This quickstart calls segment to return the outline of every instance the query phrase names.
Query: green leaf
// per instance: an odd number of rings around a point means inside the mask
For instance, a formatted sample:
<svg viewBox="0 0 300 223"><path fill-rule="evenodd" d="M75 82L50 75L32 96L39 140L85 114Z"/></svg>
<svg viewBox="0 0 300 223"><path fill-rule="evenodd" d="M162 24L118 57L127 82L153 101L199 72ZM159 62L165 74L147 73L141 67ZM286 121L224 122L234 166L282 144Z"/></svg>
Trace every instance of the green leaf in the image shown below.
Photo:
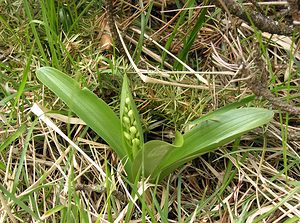
<svg viewBox="0 0 300 223"><path fill-rule="evenodd" d="M144 147L136 156L132 166L132 170L133 176L136 176L143 165L144 168L144 172L145 176L150 176L153 172L161 163L166 155L172 150L176 148L178 148L182 146L184 141L183 136L178 132L176 132L176 136L173 144L158 140L153 140L148 142L144 144Z"/></svg>
<svg viewBox="0 0 300 223"><path fill-rule="evenodd" d="M161 179L162 178L170 173L183 164L203 154L213 150L221 146L230 142L250 130L258 127L267 123L272 119L273 115L272 111L260 108L244 108L240 109L236 109L214 116L214 120L207 120L183 135L184 142L182 146L169 150L168 154L161 160L161 164L152 172L152 178L156 178L159 174Z"/></svg>
<svg viewBox="0 0 300 223"><path fill-rule="evenodd" d="M197 125L204 121L211 119L212 119L218 115L219 115L233 109L235 109L246 104L255 99L256 96L254 95L252 95L242 99L239 101L226 105L202 117L195 120L190 123L187 124L190 125Z"/></svg>
<svg viewBox="0 0 300 223"><path fill-rule="evenodd" d="M76 114L92 129L108 143L114 151L118 154L121 159L126 156L126 152L123 146L122 142L121 125L120 121L113 111L103 100L99 98L93 93L86 88L81 89L78 83L73 79L69 77L65 74L58 70L50 67L43 67L38 69L36 73L39 80L44 84L52 91L63 101L67 104L70 109Z"/></svg>

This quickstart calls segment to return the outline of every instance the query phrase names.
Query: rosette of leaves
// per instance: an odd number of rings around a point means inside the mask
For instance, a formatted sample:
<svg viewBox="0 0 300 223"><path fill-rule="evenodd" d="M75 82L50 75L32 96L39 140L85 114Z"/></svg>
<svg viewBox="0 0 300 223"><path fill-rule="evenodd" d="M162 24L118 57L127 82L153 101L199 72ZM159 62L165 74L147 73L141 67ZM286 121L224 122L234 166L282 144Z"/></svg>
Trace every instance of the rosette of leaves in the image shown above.
<svg viewBox="0 0 300 223"><path fill-rule="evenodd" d="M133 99L128 83L128 78L124 74L120 105L120 116L118 117L114 112L103 100L99 98L92 92L86 88L81 89L80 85L73 79L60 71L50 67L43 67L37 70L37 78L60 98L77 115L109 145L117 154L124 164L128 177L131 182L140 179L141 176L148 177L153 181L162 179L184 164L201 155L216 149L221 146L227 144L248 131L268 123L273 118L273 112L267 109L250 107L236 109L240 106L253 99L253 97L247 99L241 102L234 103L199 119L194 121L195 127L188 131L182 134L177 132L174 142L172 144L159 140L152 140L144 143L142 127L139 114Z"/></svg>

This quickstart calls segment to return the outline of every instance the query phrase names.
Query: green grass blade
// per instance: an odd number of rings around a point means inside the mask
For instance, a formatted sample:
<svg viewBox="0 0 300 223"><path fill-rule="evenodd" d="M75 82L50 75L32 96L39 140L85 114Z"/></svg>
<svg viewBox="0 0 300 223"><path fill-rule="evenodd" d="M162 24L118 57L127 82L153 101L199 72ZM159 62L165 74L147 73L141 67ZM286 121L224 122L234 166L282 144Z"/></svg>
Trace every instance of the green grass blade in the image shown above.
<svg viewBox="0 0 300 223"><path fill-rule="evenodd" d="M64 205L59 205L55 206L55 207L48 210L43 214L42 219L45 219L51 216L52 215L56 214L56 213L61 211L62 209L66 209L66 206Z"/></svg>
<svg viewBox="0 0 300 223"><path fill-rule="evenodd" d="M72 14L70 12L70 6L66 6L62 5L59 9L58 11L60 22L65 33L68 33L69 28L72 26L73 22ZM73 12L76 12L76 10L73 10Z"/></svg>
<svg viewBox="0 0 300 223"><path fill-rule="evenodd" d="M103 100L99 98L92 92L85 88L81 89L78 83L73 79L69 77L65 74L58 70L50 67L44 67L39 69L38 69L36 73L39 80L44 84L52 91L63 101L67 104L72 111L76 114L92 129L107 142L118 155L121 159L127 154L122 144L121 125L120 121L113 111Z"/></svg>
<svg viewBox="0 0 300 223"><path fill-rule="evenodd" d="M4 141L2 143L0 146L0 152L1 152L14 141L21 135L26 131L26 125L23 125L18 129Z"/></svg>
<svg viewBox="0 0 300 223"><path fill-rule="evenodd" d="M87 0L86 4L87 3L86 5L80 13L79 16L77 13L75 9L75 8L79 8L79 6L78 4L70 14L73 18L72 17L73 22L71 26L70 26L68 30L68 34L72 33L73 30L78 27L78 25L82 18L86 13L93 5L95 1L96 0L93 0L89 2ZM75 14L75 18L74 19L74 14Z"/></svg>
<svg viewBox="0 0 300 223"><path fill-rule="evenodd" d="M54 1L47 1L39 0L40 3L42 11L43 20L45 31L47 38L47 42L49 45L49 47L51 55L52 66L57 67L55 68L60 68L60 65L58 56L58 49L60 49L56 46L58 41L56 41L57 20L56 11L54 4Z"/></svg>
<svg viewBox="0 0 300 223"><path fill-rule="evenodd" d="M181 208L182 198L181 196L183 192L182 191L182 179L181 175L178 176L177 189L177 202L178 206L177 211L177 216L178 222L182 222L182 217Z"/></svg>
<svg viewBox="0 0 300 223"><path fill-rule="evenodd" d="M6 190L4 186L0 184L0 189L2 192L4 194L17 205L21 208L36 220L40 222L42 222L42 221L38 215L34 212L22 201L20 200L22 199L18 198L13 194Z"/></svg>
<svg viewBox="0 0 300 223"><path fill-rule="evenodd" d="M142 9L141 16L141 33L139 39L138 44L133 55L135 58L136 63L138 63L140 59L141 54L143 47L144 39L144 35L146 27L147 24L151 13L152 7L154 2L153 0L149 2L148 10L146 16L143 11L145 10L144 4L143 1L140 1L141 11Z"/></svg>
<svg viewBox="0 0 300 223"><path fill-rule="evenodd" d="M186 12L187 14L188 10L182 10L182 12L180 12L180 16L176 24L173 29L173 30L164 47L167 50L169 50L173 41L175 37L178 32L178 28L184 23ZM186 4L186 8L189 8L193 6L194 2L194 0L188 0ZM162 61L164 62L166 58L167 54L166 51L163 51L162 56Z"/></svg>
<svg viewBox="0 0 300 223"><path fill-rule="evenodd" d="M16 97L17 97L17 95L20 90L20 89L19 87L19 91L11 94L5 97L0 101L0 105L2 106L6 104L10 101ZM28 92L39 89L39 87L37 86L32 86L34 87L30 87L23 89L23 93L26 92ZM2 91L0 92L4 94L6 92L2 92Z"/></svg>
<svg viewBox="0 0 300 223"><path fill-rule="evenodd" d="M299 222L300 218L300 217L296 216L291 217L293 218L289 218L282 223L292 223Z"/></svg>
<svg viewBox="0 0 300 223"><path fill-rule="evenodd" d="M9 29L9 31L14 37L21 46L22 44L22 42L20 38L17 34L9 24L3 17L4 16L0 15L0 23L1 23L5 26L8 31Z"/></svg>
<svg viewBox="0 0 300 223"><path fill-rule="evenodd" d="M48 59L44 51L44 49L41 42L37 31L34 23L32 23L33 18L32 15L30 6L28 0L25 0L23 1L26 14L29 19L32 32L34 36L34 38L38 46L38 48L43 59L46 64L48 65Z"/></svg>
<svg viewBox="0 0 300 223"><path fill-rule="evenodd" d="M0 170L5 171L6 171L6 164L0 161Z"/></svg>
<svg viewBox="0 0 300 223"><path fill-rule="evenodd" d="M296 194L300 191L300 187L298 186L290 190L289 191L284 197L282 196L280 201L276 203L277 204L273 206L273 208L266 212L256 217L252 222L255 223L262 222L264 218L265 219L268 218L271 214L275 212L278 208L282 206L287 202Z"/></svg>
<svg viewBox="0 0 300 223"><path fill-rule="evenodd" d="M37 122L37 120L35 120L32 124L30 128L28 130L27 136L26 136L24 145L23 146L21 153L19 156L19 161L16 172L14 178L13 184L12 187L11 192L14 193L17 191L17 188L19 184L22 180L20 180L21 173L24 171L24 163L26 159L26 155L28 147L29 147L29 143L31 139L33 130Z"/></svg>
<svg viewBox="0 0 300 223"><path fill-rule="evenodd" d="M34 49L35 43L33 42L30 53L28 56L28 60L25 68L23 72L22 80L19 87L15 100L14 105L14 107L16 107L21 96L24 90L27 80L29 71L30 71L30 67L32 60L32 56Z"/></svg>
<svg viewBox="0 0 300 223"><path fill-rule="evenodd" d="M180 52L178 58L183 61L185 61L190 49L192 46L196 38L199 31L205 22L205 17L207 9L205 7L201 12L195 25L188 38L187 38L188 40L186 44L184 44L184 46L182 50ZM177 61L174 64L175 71L176 70L182 70L184 66Z"/></svg>

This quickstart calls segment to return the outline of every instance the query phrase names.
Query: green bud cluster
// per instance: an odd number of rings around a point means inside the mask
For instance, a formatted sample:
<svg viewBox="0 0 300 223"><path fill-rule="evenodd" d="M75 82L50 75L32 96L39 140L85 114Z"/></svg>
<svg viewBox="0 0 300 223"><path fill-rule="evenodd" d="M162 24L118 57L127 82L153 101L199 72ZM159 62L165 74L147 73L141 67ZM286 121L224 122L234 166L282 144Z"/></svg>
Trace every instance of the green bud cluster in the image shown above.
<svg viewBox="0 0 300 223"><path fill-rule="evenodd" d="M136 155L141 146L140 137L140 135L137 126L136 121L134 116L134 112L131 106L130 99L128 96L125 100L125 103L123 117L122 116L123 131L124 137L129 146L132 148L133 157Z"/></svg>

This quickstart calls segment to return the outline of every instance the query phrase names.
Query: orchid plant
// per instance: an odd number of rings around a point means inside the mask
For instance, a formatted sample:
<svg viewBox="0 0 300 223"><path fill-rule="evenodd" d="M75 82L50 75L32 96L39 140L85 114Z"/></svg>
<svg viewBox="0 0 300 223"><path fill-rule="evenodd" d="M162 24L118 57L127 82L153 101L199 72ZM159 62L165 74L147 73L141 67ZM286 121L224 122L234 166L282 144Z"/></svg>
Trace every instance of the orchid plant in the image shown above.
<svg viewBox="0 0 300 223"><path fill-rule="evenodd" d="M80 85L76 81L59 70L49 67L42 67L36 71L38 79L52 91L80 118L107 143L123 162L129 181L133 182L142 176L148 177L153 181L162 179L184 164L200 156L232 141L243 134L253 129L268 123L273 117L273 112L267 109L250 107L237 109L238 104L221 109L214 112L195 121L195 126L183 134L176 132L176 136L172 144L160 140L144 141L142 127L139 114L131 93L127 76L124 74L120 105L120 113L119 118L115 113L103 100L99 98L92 92L86 88L81 89Z"/></svg>

